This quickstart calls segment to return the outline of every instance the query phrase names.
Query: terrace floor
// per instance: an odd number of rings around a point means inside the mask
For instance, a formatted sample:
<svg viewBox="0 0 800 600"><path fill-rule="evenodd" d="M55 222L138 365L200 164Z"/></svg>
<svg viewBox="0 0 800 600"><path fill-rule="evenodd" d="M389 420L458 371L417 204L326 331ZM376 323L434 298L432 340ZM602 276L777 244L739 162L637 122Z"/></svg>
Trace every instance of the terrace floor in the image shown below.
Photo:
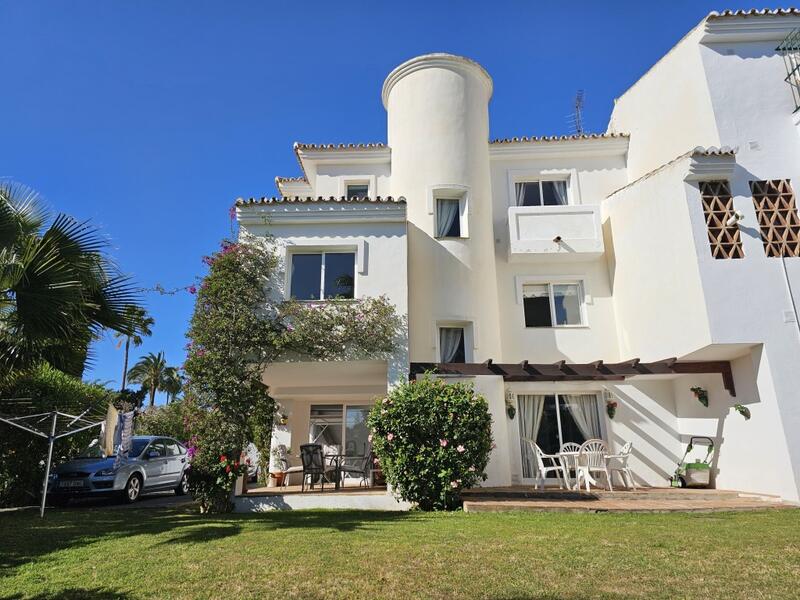
<svg viewBox="0 0 800 600"><path fill-rule="evenodd" d="M765 494L755 494L724 490L677 488L641 488L637 490L625 490L609 491L595 488L589 492L552 489L536 490L529 486L511 486L496 488L476 488L465 491L463 495L465 512L493 512L516 511L557 512L706 512L757 510L776 508L796 508L797 504L784 501L779 497Z"/></svg>

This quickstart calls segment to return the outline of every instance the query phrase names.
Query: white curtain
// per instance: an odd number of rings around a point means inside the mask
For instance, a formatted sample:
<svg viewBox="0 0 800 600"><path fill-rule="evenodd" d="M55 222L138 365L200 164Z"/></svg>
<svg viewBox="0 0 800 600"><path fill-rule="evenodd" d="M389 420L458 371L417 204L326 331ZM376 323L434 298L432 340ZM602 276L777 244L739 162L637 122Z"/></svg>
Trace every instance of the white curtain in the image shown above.
<svg viewBox="0 0 800 600"><path fill-rule="evenodd" d="M553 181L553 187L556 198L559 205L568 205L567 196L567 181Z"/></svg>
<svg viewBox="0 0 800 600"><path fill-rule="evenodd" d="M532 478L536 476L536 461L531 448L526 439L536 440L542 420L545 399L545 395L518 395L519 424L522 466L522 476L525 478Z"/></svg>
<svg viewBox="0 0 800 600"><path fill-rule="evenodd" d="M516 193L516 206L524 206L525 188L525 183L515 183Z"/></svg>
<svg viewBox="0 0 800 600"><path fill-rule="evenodd" d="M459 200L441 199L437 201L436 215L437 221L437 237L445 237L449 231L458 216L459 210Z"/></svg>
<svg viewBox="0 0 800 600"><path fill-rule="evenodd" d="M441 362L446 363L453 362L463 338L463 328L458 328L444 327L440 329L440 346Z"/></svg>
<svg viewBox="0 0 800 600"><path fill-rule="evenodd" d="M598 409L598 402L597 395L593 394L581 394L579 395L565 395L560 397L566 402L568 409L582 434L586 440L601 438L600 419Z"/></svg>

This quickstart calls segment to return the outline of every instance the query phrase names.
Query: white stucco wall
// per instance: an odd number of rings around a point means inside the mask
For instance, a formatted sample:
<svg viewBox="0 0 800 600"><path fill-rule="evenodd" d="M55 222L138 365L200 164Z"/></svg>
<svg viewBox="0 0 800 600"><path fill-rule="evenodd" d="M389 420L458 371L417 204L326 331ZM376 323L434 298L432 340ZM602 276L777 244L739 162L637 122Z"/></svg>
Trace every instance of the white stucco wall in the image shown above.
<svg viewBox="0 0 800 600"><path fill-rule="evenodd" d="M628 180L632 181L696 146L711 146L720 145L708 89L706 85L698 43L703 34L702 28L698 27L688 34L620 97L616 100L608 127L609 131L629 133L631 138L628 160Z"/></svg>
<svg viewBox="0 0 800 600"><path fill-rule="evenodd" d="M495 281L494 241L491 217L491 190L488 149L488 104L491 93L491 80L481 67L469 60L449 55L429 55L411 60L395 69L385 81L383 96L388 118L388 141L391 148L392 173L390 189L393 196L407 198L408 234L410 356L413 361L437 361L437 322L462 323L471 330L472 348L467 348L468 360L481 361L500 353L497 291L489 282ZM460 195L466 199L462 230L467 238L435 239L435 200L438 190L446 197Z"/></svg>

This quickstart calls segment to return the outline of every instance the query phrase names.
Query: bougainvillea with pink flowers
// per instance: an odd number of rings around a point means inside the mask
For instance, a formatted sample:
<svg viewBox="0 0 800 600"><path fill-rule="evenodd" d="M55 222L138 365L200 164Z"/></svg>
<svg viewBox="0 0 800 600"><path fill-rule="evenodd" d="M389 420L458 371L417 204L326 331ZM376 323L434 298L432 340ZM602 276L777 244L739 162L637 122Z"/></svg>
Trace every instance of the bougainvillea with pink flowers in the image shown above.
<svg viewBox="0 0 800 600"><path fill-rule="evenodd" d="M484 473L492 447L491 418L486 400L467 383L450 383L440 378L427 376L421 380L404 383L392 389L388 396L376 402L368 418L373 448L387 482L400 497L424 510L453 510L461 505L461 491L487 478Z"/></svg>

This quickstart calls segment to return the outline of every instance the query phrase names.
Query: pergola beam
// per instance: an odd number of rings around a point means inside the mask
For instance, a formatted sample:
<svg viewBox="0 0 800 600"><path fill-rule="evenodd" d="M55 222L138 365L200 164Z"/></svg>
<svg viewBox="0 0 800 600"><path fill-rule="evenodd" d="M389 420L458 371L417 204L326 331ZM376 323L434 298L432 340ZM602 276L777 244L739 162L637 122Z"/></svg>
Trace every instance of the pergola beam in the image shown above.
<svg viewBox="0 0 800 600"><path fill-rule="evenodd" d="M601 360L590 363L578 363L568 364L564 361L536 364L525 361L518 363L495 363L490 360L483 363L410 363L410 379L427 372L443 375L457 375L470 376L489 375L502 376L505 381L514 382L532 381L537 382L550 381L554 382L567 381L620 381L630 377L654 375L707 374L721 374L725 388L732 397L736 395L731 367L729 361L680 361L674 358L645 363L636 358L620 363L605 363Z"/></svg>

